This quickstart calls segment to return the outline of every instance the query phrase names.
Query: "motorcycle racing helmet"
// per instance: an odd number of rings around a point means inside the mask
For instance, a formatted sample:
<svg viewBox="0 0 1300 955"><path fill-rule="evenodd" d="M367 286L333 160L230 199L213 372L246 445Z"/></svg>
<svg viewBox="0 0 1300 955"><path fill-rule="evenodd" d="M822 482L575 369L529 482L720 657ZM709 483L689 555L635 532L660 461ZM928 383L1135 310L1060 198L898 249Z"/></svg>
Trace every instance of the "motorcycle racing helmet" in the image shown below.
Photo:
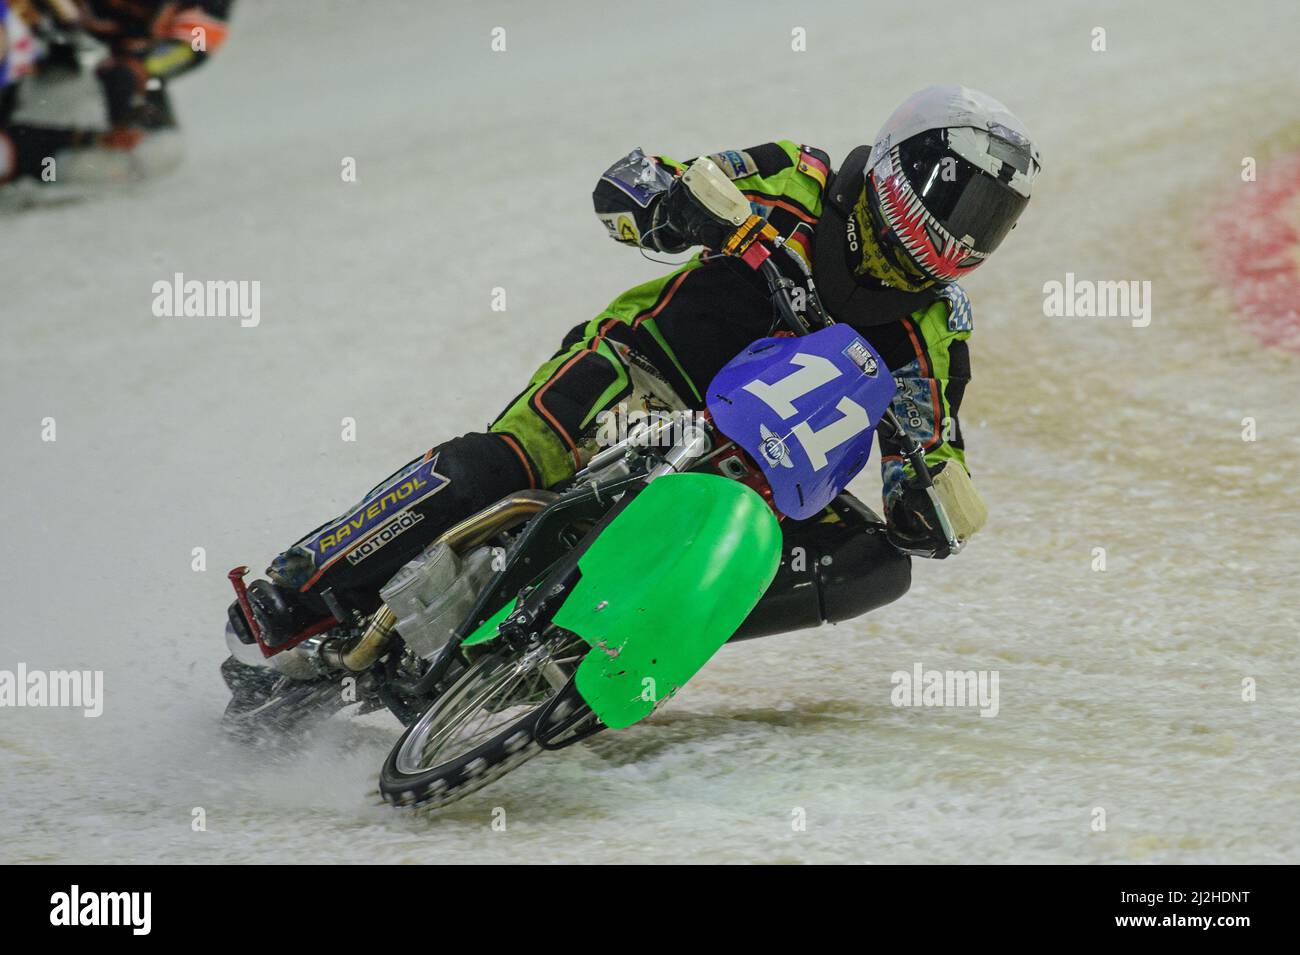
<svg viewBox="0 0 1300 955"><path fill-rule="evenodd" d="M1032 184L1040 169L1039 154L1022 122L1003 105L988 95L960 86L931 86L912 95L890 116L875 139L866 168L861 207L869 220L876 254L885 259L882 278L891 283L912 288L954 281L979 266L1003 242L1029 201Z"/></svg>

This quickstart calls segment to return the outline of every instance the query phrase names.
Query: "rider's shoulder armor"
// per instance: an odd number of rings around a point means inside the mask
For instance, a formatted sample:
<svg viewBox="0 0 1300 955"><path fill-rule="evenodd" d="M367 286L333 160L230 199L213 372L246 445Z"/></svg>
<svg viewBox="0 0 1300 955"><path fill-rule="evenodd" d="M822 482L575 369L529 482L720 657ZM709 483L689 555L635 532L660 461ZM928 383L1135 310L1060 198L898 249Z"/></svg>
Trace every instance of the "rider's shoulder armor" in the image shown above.
<svg viewBox="0 0 1300 955"><path fill-rule="evenodd" d="M973 329L972 308L968 295L957 282L953 282L944 285L936 290L939 297L948 303L949 311L948 328L952 332L967 331Z"/></svg>

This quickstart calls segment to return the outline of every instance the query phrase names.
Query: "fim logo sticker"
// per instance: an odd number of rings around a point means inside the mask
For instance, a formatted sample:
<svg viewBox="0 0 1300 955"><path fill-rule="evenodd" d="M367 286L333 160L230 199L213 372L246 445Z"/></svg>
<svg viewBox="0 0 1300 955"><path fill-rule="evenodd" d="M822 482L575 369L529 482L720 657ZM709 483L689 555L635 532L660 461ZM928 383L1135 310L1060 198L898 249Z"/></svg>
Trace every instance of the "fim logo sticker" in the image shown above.
<svg viewBox="0 0 1300 955"><path fill-rule="evenodd" d="M151 892L82 892L77 884L73 884L69 892L57 892L51 895L50 924L54 926L130 926L134 935L148 935L151 930Z"/></svg>
<svg viewBox="0 0 1300 955"><path fill-rule="evenodd" d="M761 452L766 463L771 467L781 466L785 468L793 468L794 464L790 459L788 449L783 439L770 431L766 426L760 424L760 434L762 439Z"/></svg>
<svg viewBox="0 0 1300 955"><path fill-rule="evenodd" d="M879 363L866 345L859 339L855 339L844 349L843 354L852 361L869 377L876 377L879 370Z"/></svg>

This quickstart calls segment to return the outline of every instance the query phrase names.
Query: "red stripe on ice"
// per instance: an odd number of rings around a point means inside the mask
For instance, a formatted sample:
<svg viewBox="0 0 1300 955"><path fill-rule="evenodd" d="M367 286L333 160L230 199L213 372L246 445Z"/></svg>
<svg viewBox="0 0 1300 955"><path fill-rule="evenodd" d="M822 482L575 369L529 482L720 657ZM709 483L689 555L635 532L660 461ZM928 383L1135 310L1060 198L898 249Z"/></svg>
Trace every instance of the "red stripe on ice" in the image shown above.
<svg viewBox="0 0 1300 955"><path fill-rule="evenodd" d="M1269 165L1255 182L1243 182L1237 187L1242 195L1212 217L1209 223L1212 267L1230 287L1249 330L1264 345L1300 353L1300 154Z"/></svg>

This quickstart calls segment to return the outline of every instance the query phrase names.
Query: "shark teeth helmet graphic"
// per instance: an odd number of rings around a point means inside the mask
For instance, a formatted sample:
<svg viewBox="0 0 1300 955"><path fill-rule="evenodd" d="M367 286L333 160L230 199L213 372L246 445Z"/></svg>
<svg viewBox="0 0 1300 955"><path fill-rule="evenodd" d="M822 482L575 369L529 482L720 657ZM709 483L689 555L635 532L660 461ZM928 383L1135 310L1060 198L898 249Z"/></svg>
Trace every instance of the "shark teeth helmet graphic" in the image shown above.
<svg viewBox="0 0 1300 955"><path fill-rule="evenodd" d="M1002 104L988 95L960 86L933 86L913 94L888 119L873 142L864 185L871 224L886 254L906 273L922 281L952 282L980 265L1001 243L1029 201L1032 183L1040 169L1039 154L1023 124Z"/></svg>

